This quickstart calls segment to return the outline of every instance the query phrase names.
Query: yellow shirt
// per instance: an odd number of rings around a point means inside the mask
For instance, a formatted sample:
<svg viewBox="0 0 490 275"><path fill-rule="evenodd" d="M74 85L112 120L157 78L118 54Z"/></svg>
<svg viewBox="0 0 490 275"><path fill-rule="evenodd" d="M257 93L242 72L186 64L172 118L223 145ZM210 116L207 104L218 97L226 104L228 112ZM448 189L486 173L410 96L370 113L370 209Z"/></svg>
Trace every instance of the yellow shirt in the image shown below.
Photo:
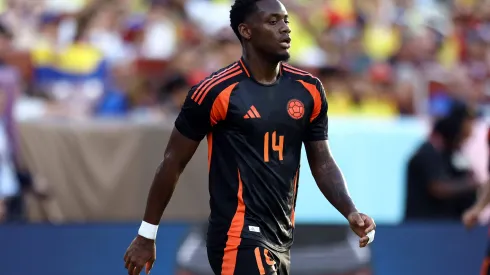
<svg viewBox="0 0 490 275"><path fill-rule="evenodd" d="M398 114L396 106L390 102L386 100L381 100L377 98L370 99L364 99L358 108L356 108L356 113L361 115L364 117L392 117Z"/></svg>

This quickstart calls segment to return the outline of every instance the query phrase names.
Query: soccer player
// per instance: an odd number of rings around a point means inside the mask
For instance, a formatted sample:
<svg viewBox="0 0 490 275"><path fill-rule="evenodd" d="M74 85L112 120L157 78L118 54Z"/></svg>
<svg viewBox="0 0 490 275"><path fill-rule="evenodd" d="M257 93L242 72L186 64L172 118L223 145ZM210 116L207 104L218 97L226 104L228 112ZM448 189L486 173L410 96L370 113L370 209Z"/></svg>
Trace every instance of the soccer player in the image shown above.
<svg viewBox="0 0 490 275"><path fill-rule="evenodd" d="M210 203L211 210L207 238L208 259L215 274L228 275L289 275L289 251L293 241L295 212L302 145L304 143L311 171L320 190L329 201L348 221L354 232L360 237L359 245L364 248L370 240L367 234L376 228L372 218L358 212L350 197L342 173L330 153L327 131L328 122L325 92L319 80L310 74L284 63L289 59L290 31L287 11L281 2L274 0L236 0L230 11L231 26L242 44L243 56L236 62L214 73L191 89L177 119L161 164L158 168L150 190L143 222L136 237L130 245L124 257L128 274L139 274L145 265L148 273L155 260L155 243L156 233L162 214L170 199L179 177L203 138L207 135Z"/></svg>

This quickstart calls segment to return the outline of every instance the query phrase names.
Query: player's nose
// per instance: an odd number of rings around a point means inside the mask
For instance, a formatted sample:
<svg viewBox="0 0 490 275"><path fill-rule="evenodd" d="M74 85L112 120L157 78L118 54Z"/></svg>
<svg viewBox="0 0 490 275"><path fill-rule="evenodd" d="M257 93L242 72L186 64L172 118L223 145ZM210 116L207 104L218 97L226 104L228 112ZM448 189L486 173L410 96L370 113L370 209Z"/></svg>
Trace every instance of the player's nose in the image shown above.
<svg viewBox="0 0 490 275"><path fill-rule="evenodd" d="M287 34L291 33L291 30L288 24L284 22L281 27L280 29L280 33L282 34L286 33Z"/></svg>

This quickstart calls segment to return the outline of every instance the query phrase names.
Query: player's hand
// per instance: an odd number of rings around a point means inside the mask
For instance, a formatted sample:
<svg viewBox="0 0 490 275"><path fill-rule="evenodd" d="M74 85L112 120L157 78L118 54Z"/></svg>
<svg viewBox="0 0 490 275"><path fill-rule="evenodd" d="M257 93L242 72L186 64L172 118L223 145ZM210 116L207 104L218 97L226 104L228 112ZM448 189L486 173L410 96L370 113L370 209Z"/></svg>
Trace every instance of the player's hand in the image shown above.
<svg viewBox="0 0 490 275"><path fill-rule="evenodd" d="M156 259L156 246L154 240L147 239L143 237L138 235L131 243L126 252L124 256L125 266L128 271L128 275L139 275L144 267L146 267L146 274L149 274L151 270Z"/></svg>
<svg viewBox="0 0 490 275"><path fill-rule="evenodd" d="M360 237L359 244L360 247L366 247L370 238L367 235L367 233L372 232L370 231L375 230L376 226L374 220L365 214L357 212L352 212L354 213L349 214L348 218L347 218L351 228L354 232L355 233Z"/></svg>
<svg viewBox="0 0 490 275"><path fill-rule="evenodd" d="M478 218L480 214L480 209L473 207L464 212L463 216L462 217L462 221L466 228L470 229L476 225L478 221Z"/></svg>

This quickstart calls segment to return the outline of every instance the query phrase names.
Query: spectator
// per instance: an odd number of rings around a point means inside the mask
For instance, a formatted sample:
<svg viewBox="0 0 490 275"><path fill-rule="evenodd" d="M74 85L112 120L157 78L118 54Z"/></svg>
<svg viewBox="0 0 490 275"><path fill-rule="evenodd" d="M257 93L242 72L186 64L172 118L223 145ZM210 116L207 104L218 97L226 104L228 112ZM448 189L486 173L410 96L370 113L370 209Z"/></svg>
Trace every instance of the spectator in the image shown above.
<svg viewBox="0 0 490 275"><path fill-rule="evenodd" d="M406 220L441 219L459 219L464 210L470 206L474 200L477 188L479 184L475 178L469 162L460 152L464 143L471 134L475 116L468 106L459 102L455 102L448 113L435 121L431 135L415 152L408 163L407 172L407 191Z"/></svg>

